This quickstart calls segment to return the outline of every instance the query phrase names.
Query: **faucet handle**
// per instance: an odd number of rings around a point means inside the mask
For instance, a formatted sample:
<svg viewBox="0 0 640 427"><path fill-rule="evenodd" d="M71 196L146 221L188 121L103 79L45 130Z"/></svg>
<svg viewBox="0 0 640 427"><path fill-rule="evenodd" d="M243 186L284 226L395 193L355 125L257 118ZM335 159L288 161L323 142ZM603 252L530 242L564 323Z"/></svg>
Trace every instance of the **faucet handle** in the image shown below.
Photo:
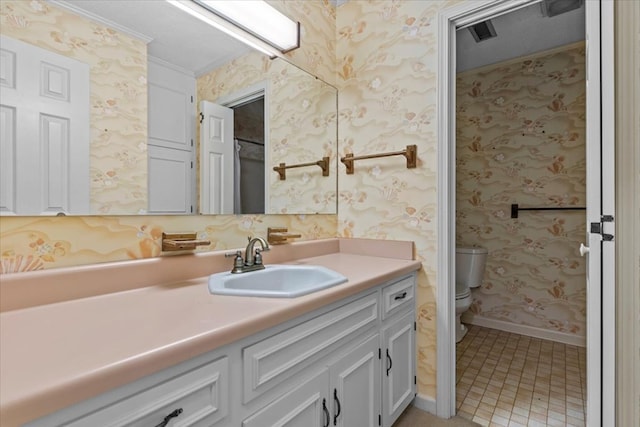
<svg viewBox="0 0 640 427"><path fill-rule="evenodd" d="M234 266L232 272L232 273L236 273L241 272L244 266L244 260L242 256L242 252L239 250L234 253L227 253L226 252L225 257L229 258L230 257L234 257Z"/></svg>
<svg viewBox="0 0 640 427"><path fill-rule="evenodd" d="M242 252L240 250L236 250L238 251L231 253L227 253L223 255L227 258L234 257L240 257L242 256Z"/></svg>
<svg viewBox="0 0 640 427"><path fill-rule="evenodd" d="M255 251L254 263L255 265L259 265L263 263L262 261L262 257L261 252L265 251L258 248L256 248ZM268 252L268 249L267 250Z"/></svg>

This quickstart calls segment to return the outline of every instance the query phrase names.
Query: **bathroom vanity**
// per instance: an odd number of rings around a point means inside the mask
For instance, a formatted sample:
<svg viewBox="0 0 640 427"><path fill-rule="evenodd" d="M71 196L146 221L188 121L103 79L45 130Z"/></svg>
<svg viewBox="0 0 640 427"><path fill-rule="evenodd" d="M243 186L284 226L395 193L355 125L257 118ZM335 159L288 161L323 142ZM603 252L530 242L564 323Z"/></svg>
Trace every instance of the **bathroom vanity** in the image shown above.
<svg viewBox="0 0 640 427"><path fill-rule="evenodd" d="M330 239L325 241L297 243L273 250L273 262L324 266L347 276L349 282L297 298L268 298L209 295L206 276L2 312L2 394L2 425L55 426L157 426L166 419L168 426L229 426L260 427L281 424L307 426L390 426L412 400L416 391L415 362L415 283L419 262L414 260L411 242L381 242L356 239ZM229 263L210 255L215 271ZM169 261L203 263L204 259L188 260L188 256ZM46 317L49 324L33 325Z"/></svg>

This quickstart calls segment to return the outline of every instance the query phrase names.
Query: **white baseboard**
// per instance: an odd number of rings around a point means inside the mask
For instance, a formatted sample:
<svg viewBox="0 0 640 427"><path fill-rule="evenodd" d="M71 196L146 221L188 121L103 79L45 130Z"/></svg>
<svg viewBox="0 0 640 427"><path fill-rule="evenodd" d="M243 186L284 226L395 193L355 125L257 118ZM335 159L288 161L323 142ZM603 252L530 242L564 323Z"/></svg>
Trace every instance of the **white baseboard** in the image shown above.
<svg viewBox="0 0 640 427"><path fill-rule="evenodd" d="M462 322L475 325L528 336L581 347L586 347L586 337L545 329L517 324L505 321L492 319L476 315L468 316L463 316Z"/></svg>
<svg viewBox="0 0 640 427"><path fill-rule="evenodd" d="M431 414L436 415L436 401L432 398L421 394L417 394L413 402L413 406Z"/></svg>

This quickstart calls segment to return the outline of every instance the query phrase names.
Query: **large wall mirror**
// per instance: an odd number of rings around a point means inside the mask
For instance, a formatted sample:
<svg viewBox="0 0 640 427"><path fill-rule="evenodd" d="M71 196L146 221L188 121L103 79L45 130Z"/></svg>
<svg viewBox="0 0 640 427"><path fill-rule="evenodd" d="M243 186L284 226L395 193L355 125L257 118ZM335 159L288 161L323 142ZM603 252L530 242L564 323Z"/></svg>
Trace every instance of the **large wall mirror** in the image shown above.
<svg viewBox="0 0 640 427"><path fill-rule="evenodd" d="M337 210L337 89L280 58L270 59L162 0L88 0L42 1L4 0L0 4L1 62L0 91L1 110L0 215L256 214L308 214L312 213L335 214ZM283 164L286 168L279 172L272 169Z"/></svg>

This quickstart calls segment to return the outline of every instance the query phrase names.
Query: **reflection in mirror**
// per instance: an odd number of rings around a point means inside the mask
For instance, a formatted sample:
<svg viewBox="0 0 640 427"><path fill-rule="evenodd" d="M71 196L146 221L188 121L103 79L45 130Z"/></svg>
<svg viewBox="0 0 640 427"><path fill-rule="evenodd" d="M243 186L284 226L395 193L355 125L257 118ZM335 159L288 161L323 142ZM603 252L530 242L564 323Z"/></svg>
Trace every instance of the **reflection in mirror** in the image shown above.
<svg viewBox="0 0 640 427"><path fill-rule="evenodd" d="M161 1L1 1L2 70L15 70L2 81L2 163L0 215L102 214L277 213L336 213L337 90L281 59L271 60ZM47 103L32 101L23 89L32 85L21 81L34 58L47 66L29 78L44 82L45 100L53 106L37 111L32 106ZM319 168L290 169L286 181L280 181L272 166L314 161L328 155L331 159L330 177L323 177ZM203 107L207 103L231 111L233 119L225 124ZM84 104L84 108L60 108L64 96ZM218 138L227 151L216 151L210 144ZM22 98L26 106L16 103Z"/></svg>

